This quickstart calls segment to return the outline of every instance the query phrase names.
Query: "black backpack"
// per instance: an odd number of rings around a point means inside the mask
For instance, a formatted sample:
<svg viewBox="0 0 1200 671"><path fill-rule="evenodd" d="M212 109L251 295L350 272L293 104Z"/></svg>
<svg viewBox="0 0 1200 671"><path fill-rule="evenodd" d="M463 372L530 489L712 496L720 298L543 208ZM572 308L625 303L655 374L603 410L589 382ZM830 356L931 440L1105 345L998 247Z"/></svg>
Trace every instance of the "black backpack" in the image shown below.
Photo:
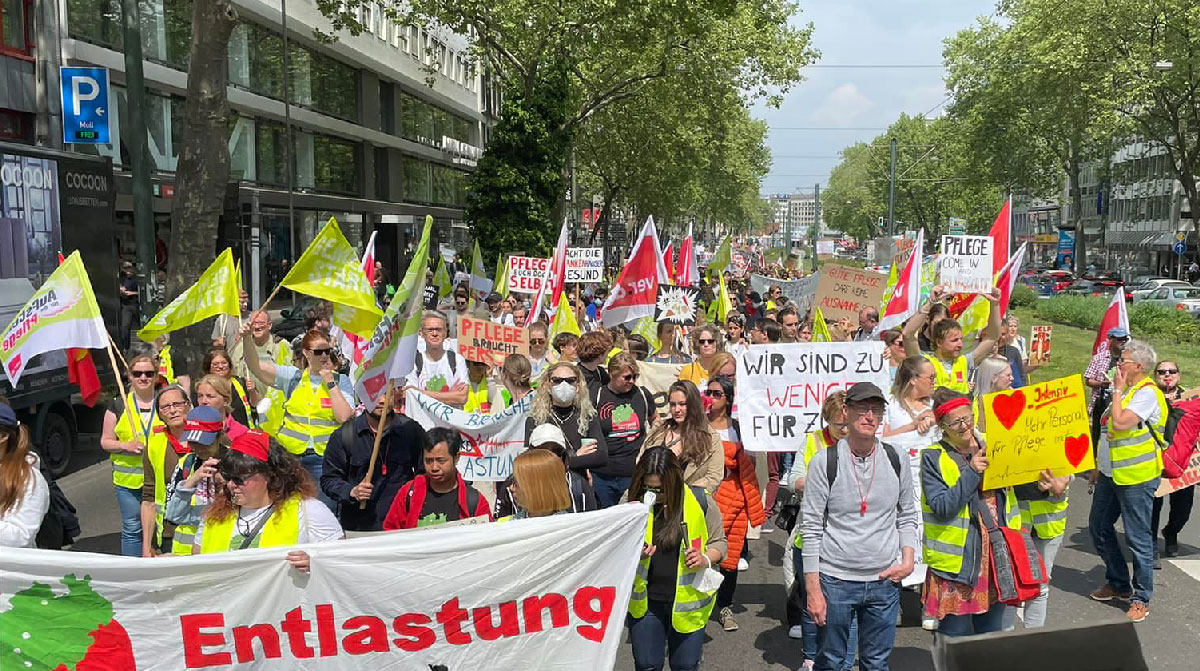
<svg viewBox="0 0 1200 671"><path fill-rule="evenodd" d="M457 366L456 353L451 350L445 350L444 354L448 357L448 363L452 373L457 375ZM423 370L424 359L422 353L418 352L415 355L415 359L414 364L417 375L420 375Z"/></svg>
<svg viewBox="0 0 1200 671"><path fill-rule="evenodd" d="M49 506L36 536L36 547L44 549L60 550L64 547L72 544L81 533L76 507L72 505L48 471L43 468L42 472L49 490Z"/></svg>
<svg viewBox="0 0 1200 671"><path fill-rule="evenodd" d="M833 484L837 477L839 456L835 445L825 450L827 454L826 469L827 479L831 490ZM898 478L901 476L901 466L899 454L894 447L887 443L881 443Z"/></svg>

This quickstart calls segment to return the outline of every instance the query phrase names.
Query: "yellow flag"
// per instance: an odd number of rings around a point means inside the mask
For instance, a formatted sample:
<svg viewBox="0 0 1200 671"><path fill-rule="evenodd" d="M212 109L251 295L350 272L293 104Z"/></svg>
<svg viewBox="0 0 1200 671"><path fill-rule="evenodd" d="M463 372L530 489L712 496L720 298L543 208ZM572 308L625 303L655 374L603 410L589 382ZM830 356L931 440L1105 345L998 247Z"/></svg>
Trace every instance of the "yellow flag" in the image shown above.
<svg viewBox="0 0 1200 671"><path fill-rule="evenodd" d="M894 259L890 269L889 275L882 298L880 308L881 312L885 311L894 293L895 288L898 281L898 269L900 265L898 259Z"/></svg>
<svg viewBox="0 0 1200 671"><path fill-rule="evenodd" d="M636 323L631 333L644 337L650 346L650 351L655 352L662 348L662 344L657 335L657 324L650 315L640 318Z"/></svg>
<svg viewBox="0 0 1200 671"><path fill-rule="evenodd" d="M181 329L218 314L240 316L238 290L235 281L236 273L232 258L232 251L227 248L205 271L195 283L158 312L136 335L145 342L152 342L161 335Z"/></svg>
<svg viewBox="0 0 1200 671"><path fill-rule="evenodd" d="M446 267L444 258L439 252L439 262L433 278L433 284L437 287L439 300L449 297L453 291L452 283Z"/></svg>
<svg viewBox="0 0 1200 671"><path fill-rule="evenodd" d="M235 262L235 278L234 280L236 289L240 291L245 289L244 284L240 260Z"/></svg>
<svg viewBox="0 0 1200 671"><path fill-rule="evenodd" d="M572 333L576 335L581 335L581 331L578 325L574 312L571 308L565 292L563 292L560 297L555 316L548 335L548 339L552 341L557 334L562 333Z"/></svg>
<svg viewBox="0 0 1200 671"><path fill-rule="evenodd" d="M981 296L977 296L959 317L958 321L962 329L962 333L965 337L983 330L987 325L990 314L991 303Z"/></svg>
<svg viewBox="0 0 1200 671"><path fill-rule="evenodd" d="M509 295L508 282L507 273L508 275L508 267L502 255L498 255L497 263L496 278L494 282L492 291L506 297Z"/></svg>
<svg viewBox="0 0 1200 671"><path fill-rule="evenodd" d="M331 217L280 284L285 287L300 293L331 301L335 305L333 322L343 330L365 338L371 337L383 313L376 304L374 291L361 266L361 261L342 233L335 219Z"/></svg>
<svg viewBox="0 0 1200 671"><path fill-rule="evenodd" d="M833 342L828 326L819 307L814 309L812 332L813 342Z"/></svg>
<svg viewBox="0 0 1200 671"><path fill-rule="evenodd" d="M727 319L729 314L735 311L734 307L728 292L726 283L722 273L719 283L719 293L716 302L718 306L716 316L718 321L723 324Z"/></svg>

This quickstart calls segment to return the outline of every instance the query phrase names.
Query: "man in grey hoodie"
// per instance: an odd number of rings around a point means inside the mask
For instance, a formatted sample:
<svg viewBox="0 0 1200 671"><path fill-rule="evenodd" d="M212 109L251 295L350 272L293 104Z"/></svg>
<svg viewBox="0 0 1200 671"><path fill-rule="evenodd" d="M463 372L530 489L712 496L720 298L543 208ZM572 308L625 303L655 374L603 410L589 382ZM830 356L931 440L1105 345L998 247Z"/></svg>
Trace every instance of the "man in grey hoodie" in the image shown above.
<svg viewBox="0 0 1200 671"><path fill-rule="evenodd" d="M887 671L894 642L901 580L912 572L918 542L918 520L909 461L875 437L883 416L885 397L878 387L867 381L850 386L846 398L849 434L832 449L818 451L809 464L802 510L803 559L809 612L819 628L817 657L813 668L819 671L838 671L854 660L855 651L848 649L852 619L858 623L858 658L861 671Z"/></svg>

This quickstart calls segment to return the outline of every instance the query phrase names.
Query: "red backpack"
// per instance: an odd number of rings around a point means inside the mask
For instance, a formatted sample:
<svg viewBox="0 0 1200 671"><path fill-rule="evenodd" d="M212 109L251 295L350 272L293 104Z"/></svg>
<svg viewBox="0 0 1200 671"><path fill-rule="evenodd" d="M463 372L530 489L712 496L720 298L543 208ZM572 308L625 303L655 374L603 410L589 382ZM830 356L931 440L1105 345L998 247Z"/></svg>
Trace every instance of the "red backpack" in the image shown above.
<svg viewBox="0 0 1200 671"><path fill-rule="evenodd" d="M1179 478L1188 468L1193 454L1197 449L1200 436L1200 398L1170 404L1165 432L1161 437L1150 425L1151 435L1162 450L1163 464L1162 476L1169 479Z"/></svg>

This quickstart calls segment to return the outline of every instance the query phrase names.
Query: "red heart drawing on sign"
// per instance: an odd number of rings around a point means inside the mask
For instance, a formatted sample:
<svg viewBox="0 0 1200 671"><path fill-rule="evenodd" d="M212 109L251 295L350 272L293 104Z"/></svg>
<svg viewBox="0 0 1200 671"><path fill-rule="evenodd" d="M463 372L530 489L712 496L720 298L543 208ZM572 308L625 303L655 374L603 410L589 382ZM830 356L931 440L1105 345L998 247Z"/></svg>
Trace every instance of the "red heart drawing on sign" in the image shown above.
<svg viewBox="0 0 1200 671"><path fill-rule="evenodd" d="M1082 434L1073 437L1069 436L1064 439L1064 448L1065 456L1072 465L1076 467L1082 462L1090 449L1090 437L1086 434Z"/></svg>
<svg viewBox="0 0 1200 671"><path fill-rule="evenodd" d="M1026 399L1024 393L1019 390L1011 394L996 396L992 402L992 409L997 418L1006 429L1011 430L1026 407Z"/></svg>

